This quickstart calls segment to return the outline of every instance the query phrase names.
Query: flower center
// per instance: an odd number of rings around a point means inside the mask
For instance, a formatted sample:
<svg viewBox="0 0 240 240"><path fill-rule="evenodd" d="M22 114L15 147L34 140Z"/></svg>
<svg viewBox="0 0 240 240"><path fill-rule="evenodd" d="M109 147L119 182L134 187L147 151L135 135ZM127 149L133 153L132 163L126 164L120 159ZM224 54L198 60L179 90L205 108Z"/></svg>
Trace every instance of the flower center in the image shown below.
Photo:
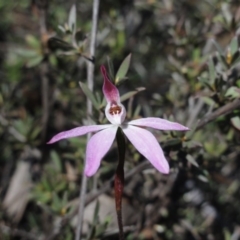
<svg viewBox="0 0 240 240"><path fill-rule="evenodd" d="M116 115L121 113L122 109L120 106L116 105L117 106L113 106L109 109L109 113L112 115Z"/></svg>

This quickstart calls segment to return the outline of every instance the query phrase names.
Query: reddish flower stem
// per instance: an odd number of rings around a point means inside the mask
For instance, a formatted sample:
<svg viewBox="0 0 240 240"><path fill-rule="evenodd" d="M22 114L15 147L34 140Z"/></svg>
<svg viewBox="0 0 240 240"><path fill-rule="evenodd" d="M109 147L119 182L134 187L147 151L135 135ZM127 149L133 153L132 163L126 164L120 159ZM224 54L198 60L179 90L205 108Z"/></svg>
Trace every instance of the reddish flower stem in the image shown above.
<svg viewBox="0 0 240 240"><path fill-rule="evenodd" d="M122 198L124 186L124 170L125 150L125 139L121 129L119 127L117 134L117 138L118 150L119 160L117 168L115 175L114 187L115 193L115 200L117 217L119 230L119 240L124 240L124 236L122 218Z"/></svg>

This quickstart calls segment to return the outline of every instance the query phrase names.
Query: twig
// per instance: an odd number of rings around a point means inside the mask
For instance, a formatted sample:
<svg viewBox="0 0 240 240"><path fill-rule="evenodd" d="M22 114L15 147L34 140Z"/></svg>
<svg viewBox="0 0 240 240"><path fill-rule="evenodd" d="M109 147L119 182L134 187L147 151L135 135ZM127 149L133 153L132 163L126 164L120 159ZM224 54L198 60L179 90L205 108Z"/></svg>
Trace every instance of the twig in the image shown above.
<svg viewBox="0 0 240 240"><path fill-rule="evenodd" d="M237 99L221 107L212 113L204 117L198 124L196 130L198 130L200 129L208 123L211 122L220 116L229 114L230 113L234 110L240 108L240 99Z"/></svg>
<svg viewBox="0 0 240 240"><path fill-rule="evenodd" d="M87 178L83 173L82 178L81 188L80 195L80 199L78 213L78 223L77 227L75 240L80 240L81 238L81 233L82 229L84 212L85 200L87 182ZM90 44L90 57L94 59L95 54L96 38L97 32L98 16L99 4L99 0L94 0L93 3L92 25L91 37ZM87 70L87 82L88 88L92 91L93 91L94 81L94 63L90 61L88 61ZM92 114L92 104L90 100L91 99L87 99L87 114L89 118ZM88 140L90 139L91 135L92 134L88 134Z"/></svg>

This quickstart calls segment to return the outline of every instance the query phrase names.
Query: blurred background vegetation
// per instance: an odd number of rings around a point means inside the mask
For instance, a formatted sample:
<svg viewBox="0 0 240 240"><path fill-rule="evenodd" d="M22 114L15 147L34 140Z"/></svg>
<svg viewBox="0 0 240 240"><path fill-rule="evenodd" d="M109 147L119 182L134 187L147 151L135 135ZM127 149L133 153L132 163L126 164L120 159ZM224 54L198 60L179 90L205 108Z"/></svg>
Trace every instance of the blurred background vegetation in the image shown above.
<svg viewBox="0 0 240 240"><path fill-rule="evenodd" d="M240 73L239 56L240 10L239 1L215 0L147 0L111 1L100 2L97 44L95 63L94 96L99 104L103 99L101 88L103 80L99 70L99 65L111 63L116 72L124 58L131 52L132 56L127 80L122 82L119 87L121 95L140 87L147 88L124 102L128 110L128 119L151 116L161 117L179 122L192 129L188 133L154 132L162 146L171 166L171 174L162 175L150 166L142 156L129 144L127 145L126 166L126 182L123 206L124 224L127 239L231 240L240 239L240 117ZM68 22L70 10L75 1L52 0L20 0L0 0L0 151L0 239L61 240L73 239L76 226L76 208L78 204L86 142L86 137L70 139L50 146L45 144L54 134L87 123L86 97L78 82L86 83L86 63L88 56L88 37L91 30L92 0L77 1L77 29L76 38L72 36ZM96 177L90 178L88 183L87 202L84 218L84 239L117 239L117 230L112 181L117 163L116 144L103 160ZM95 110L91 117L93 121L99 123L105 121L101 106Z"/></svg>

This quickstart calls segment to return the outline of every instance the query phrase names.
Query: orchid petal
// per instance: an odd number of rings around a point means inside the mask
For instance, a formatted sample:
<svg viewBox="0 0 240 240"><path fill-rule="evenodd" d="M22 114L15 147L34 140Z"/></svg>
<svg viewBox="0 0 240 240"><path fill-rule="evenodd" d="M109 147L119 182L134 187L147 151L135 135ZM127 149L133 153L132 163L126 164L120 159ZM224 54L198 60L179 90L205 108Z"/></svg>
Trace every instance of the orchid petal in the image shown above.
<svg viewBox="0 0 240 240"><path fill-rule="evenodd" d="M118 127L116 126L112 126L112 127L101 131L92 136L89 141L87 145L86 154L86 164L84 172L85 172L85 175L89 177L95 174L98 169L100 165L101 160L109 150L115 138Z"/></svg>
<svg viewBox="0 0 240 240"><path fill-rule="evenodd" d="M169 165L158 142L152 133L144 129L137 127L129 125L127 127L122 129L125 134L129 140L144 157L149 160L154 167L159 171L166 174L169 173Z"/></svg>
<svg viewBox="0 0 240 240"><path fill-rule="evenodd" d="M102 74L104 78L103 91L105 97L108 103L120 103L120 97L119 92L115 85L109 80L107 73L106 68L102 65L100 69L101 69Z"/></svg>
<svg viewBox="0 0 240 240"><path fill-rule="evenodd" d="M135 120L130 121L128 124L133 125L145 127L149 127L160 130L168 130L185 131L190 129L176 122L172 122L164 119L158 118L150 117L148 118L143 118Z"/></svg>
<svg viewBox="0 0 240 240"><path fill-rule="evenodd" d="M61 132L54 136L47 144L51 144L58 141L62 139L70 138L84 135L88 133L93 132L99 131L110 127L113 125L109 124L106 124L108 125L95 125L85 126L77 127L67 131Z"/></svg>

